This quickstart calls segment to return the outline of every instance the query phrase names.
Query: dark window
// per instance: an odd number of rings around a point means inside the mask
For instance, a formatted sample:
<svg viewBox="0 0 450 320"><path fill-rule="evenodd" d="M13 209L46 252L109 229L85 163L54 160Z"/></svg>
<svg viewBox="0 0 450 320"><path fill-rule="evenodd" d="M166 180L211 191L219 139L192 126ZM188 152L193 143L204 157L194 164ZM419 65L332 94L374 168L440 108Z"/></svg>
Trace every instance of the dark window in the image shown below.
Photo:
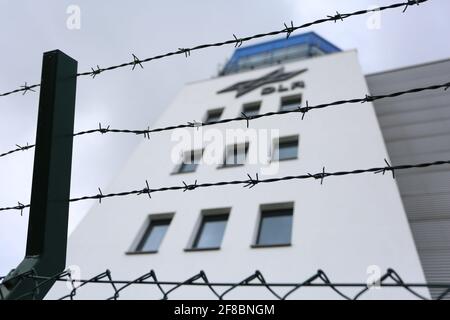
<svg viewBox="0 0 450 320"><path fill-rule="evenodd" d="M202 155L202 151L191 151L186 154L185 153L185 157L180 165L178 169L178 173L186 173L195 172L196 170Z"/></svg>
<svg viewBox="0 0 450 320"><path fill-rule="evenodd" d="M296 159L298 155L298 137L293 137L291 138L279 139L279 143L275 150L274 156L274 160L283 160Z"/></svg>
<svg viewBox="0 0 450 320"><path fill-rule="evenodd" d="M245 104L243 107L243 113L247 116L254 116L259 114L260 107L260 103L258 102L256 103Z"/></svg>
<svg viewBox="0 0 450 320"><path fill-rule="evenodd" d="M243 165L245 162L249 146L248 142L244 144L236 144L227 148L223 166L226 167Z"/></svg>
<svg viewBox="0 0 450 320"><path fill-rule="evenodd" d="M292 222L293 214L293 208L289 209L265 210L261 211L261 217L256 245L259 246L282 245L289 245L291 242Z"/></svg>
<svg viewBox="0 0 450 320"><path fill-rule="evenodd" d="M203 216L201 224L194 242L192 248L196 249L220 248L226 225L228 217L228 214L217 215Z"/></svg>
<svg viewBox="0 0 450 320"><path fill-rule="evenodd" d="M206 120L205 118L205 123L209 123L219 121L221 117L223 112L223 108L219 109L215 109L207 111Z"/></svg>
<svg viewBox="0 0 450 320"><path fill-rule="evenodd" d="M163 219L151 221L146 231L145 232L143 237L136 249L137 252L154 252L158 251L160 245L166 233L172 219Z"/></svg>
<svg viewBox="0 0 450 320"><path fill-rule="evenodd" d="M297 108L301 107L302 100L302 96L300 95L295 95L297 96L284 97L281 101L281 106L280 110L283 111L289 111L299 109Z"/></svg>

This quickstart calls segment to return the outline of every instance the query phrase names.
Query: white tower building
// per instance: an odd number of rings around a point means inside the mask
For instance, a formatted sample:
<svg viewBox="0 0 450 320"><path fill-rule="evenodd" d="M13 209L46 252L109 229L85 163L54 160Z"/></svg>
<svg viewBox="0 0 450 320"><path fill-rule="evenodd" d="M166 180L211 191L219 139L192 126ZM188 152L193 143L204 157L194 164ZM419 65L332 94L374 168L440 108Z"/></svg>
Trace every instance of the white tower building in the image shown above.
<svg viewBox="0 0 450 320"><path fill-rule="evenodd" d="M146 195L105 199L89 212L70 237L68 247L68 266L78 266L83 278L89 278L107 269L111 270L114 279L133 279L153 269L160 280L183 281L203 270L211 282L238 282L259 270L268 282L303 282L321 268L333 282L365 282L390 268L394 269L408 282L426 282L395 180L389 175L363 174L352 176L326 178L322 184L314 179L285 181L258 185L250 189L237 185L153 193L151 199ZM259 179L320 172L324 166L328 172L383 166L388 156L372 103L339 106L307 113L302 122L300 112L251 120L247 129L244 121L155 133L141 143L112 183L103 193L144 188L146 178L151 188L221 181L241 180L259 173ZM153 127L161 127L193 121L206 122L237 117L243 112L248 116L297 107L307 101L312 105L343 99L364 97L369 91L355 51L342 51L313 32L238 49L217 78L187 84ZM169 299L211 299L216 298L207 287L183 287L170 294ZM155 286L135 285L121 292L121 298L158 299L162 295ZM333 299L341 297L328 288L303 288L290 295L292 299ZM234 289L226 299L274 298L269 291L260 287ZM107 285L88 285L77 293L78 298L108 298L113 292ZM379 290L373 289L363 298L414 298L404 289L385 288ZM56 298L68 292L65 284L58 283L48 297ZM358 290L344 287L344 292L351 296ZM214 160L226 160L226 164L210 163ZM280 295L289 288L275 288ZM237 132L244 133L235 140L232 135Z"/></svg>

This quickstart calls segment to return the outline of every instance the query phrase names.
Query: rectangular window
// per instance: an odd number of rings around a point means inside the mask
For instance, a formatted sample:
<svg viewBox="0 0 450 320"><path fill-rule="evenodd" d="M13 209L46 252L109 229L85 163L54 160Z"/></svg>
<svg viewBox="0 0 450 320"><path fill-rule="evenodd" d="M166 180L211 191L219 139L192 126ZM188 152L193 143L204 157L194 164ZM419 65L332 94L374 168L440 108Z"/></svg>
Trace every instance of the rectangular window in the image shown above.
<svg viewBox="0 0 450 320"><path fill-rule="evenodd" d="M228 213L226 214L206 215L202 217L201 224L193 244L192 247L194 249L216 249L220 248L228 218Z"/></svg>
<svg viewBox="0 0 450 320"><path fill-rule="evenodd" d="M275 145L273 157L274 162L275 161L280 161L285 160L296 159L298 156L298 136L293 136L295 137L290 137L280 138L278 142L278 145Z"/></svg>
<svg viewBox="0 0 450 320"><path fill-rule="evenodd" d="M235 144L226 148L226 152L223 167L231 167L235 166L244 165L246 160L246 158L248 151L249 145L250 144L247 143L243 144Z"/></svg>
<svg viewBox="0 0 450 320"><path fill-rule="evenodd" d="M204 123L210 123L214 122L219 121L222 115L224 109L222 108L218 108L220 109L216 109L208 110L205 119Z"/></svg>
<svg viewBox="0 0 450 320"><path fill-rule="evenodd" d="M151 221L144 234L135 251L138 252L157 252L164 237L170 224L171 220L170 217L166 219L159 219Z"/></svg>
<svg viewBox="0 0 450 320"><path fill-rule="evenodd" d="M286 245L290 245L291 241L292 226L293 216L293 208L292 206L288 208L272 209L262 209L261 214L257 238L256 241L256 246L269 246Z"/></svg>
<svg viewBox="0 0 450 320"><path fill-rule="evenodd" d="M249 103L244 105L243 107L243 111L242 111L245 115L249 117L254 116L259 114L261 104L260 102L257 102L253 103Z"/></svg>
<svg viewBox="0 0 450 320"><path fill-rule="evenodd" d="M283 111L290 111L298 109L300 107L301 107L302 100L302 96L300 95L297 95L293 96L283 97L281 101L281 105L280 110Z"/></svg>
<svg viewBox="0 0 450 320"><path fill-rule="evenodd" d="M176 171L178 173L188 173L195 172L197 168L202 156L203 150L196 150L198 151L193 150L186 153L185 152L184 158Z"/></svg>

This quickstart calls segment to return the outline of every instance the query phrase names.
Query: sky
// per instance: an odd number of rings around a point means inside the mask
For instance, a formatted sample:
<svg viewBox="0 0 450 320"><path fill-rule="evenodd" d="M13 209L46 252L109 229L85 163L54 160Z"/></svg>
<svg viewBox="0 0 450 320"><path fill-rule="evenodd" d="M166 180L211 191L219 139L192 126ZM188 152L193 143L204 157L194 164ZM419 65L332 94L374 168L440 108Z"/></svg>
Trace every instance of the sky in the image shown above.
<svg viewBox="0 0 450 320"><path fill-rule="evenodd" d="M228 40L235 34L239 37L281 29L286 22L298 25L340 12L344 13L394 3L401 0L342 0L226 0L221 1L201 0L134 1L100 0L95 1L81 0L0 0L0 92L12 91L27 82L31 84L39 82L43 52L59 49L78 61L79 71L88 71L97 65L101 67L132 61L132 53L142 59L158 54L204 43ZM104 127L143 129L151 126L185 83L214 77L235 49L231 45L193 52L189 58L180 55L148 63L141 69L125 68L102 74L93 79L86 77L78 78L75 126L75 131L97 128L100 121ZM344 50L357 49L361 65L365 74L450 58L450 43L445 35L450 28L450 0L431 0L419 6L412 6L404 13L399 9L347 19L343 22L329 23L303 30L316 32ZM90 135L74 139L71 193L72 197L98 193L96 189L107 185L142 138L129 135ZM0 97L0 153L13 149L18 145L33 144L35 139L39 93L31 93ZM34 151L23 151L0 159L0 207L29 203L31 188ZM5 275L21 261L24 255L29 211L25 210L22 217L17 211L0 212L0 276ZM71 205L69 231L73 229L94 203L84 202ZM77 10L80 14L78 19L72 20ZM257 40L246 44L265 41Z"/></svg>

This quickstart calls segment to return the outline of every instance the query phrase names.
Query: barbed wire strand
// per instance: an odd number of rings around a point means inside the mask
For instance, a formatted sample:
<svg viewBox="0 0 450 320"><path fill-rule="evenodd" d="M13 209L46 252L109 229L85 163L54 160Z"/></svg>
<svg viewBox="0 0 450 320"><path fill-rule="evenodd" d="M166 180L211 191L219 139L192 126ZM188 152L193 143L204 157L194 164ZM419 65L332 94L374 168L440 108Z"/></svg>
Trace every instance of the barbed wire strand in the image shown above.
<svg viewBox="0 0 450 320"><path fill-rule="evenodd" d="M154 270L144 274L133 280L114 280L111 271L107 270L87 280L74 279L70 270L64 271L52 277L44 277L28 273L11 278L10 281L17 277L33 279L37 284L30 292L24 294L16 299L34 298L34 294L40 287L49 282L70 282L71 289L69 293L60 297L59 300L74 299L80 289L88 285L109 285L113 292L106 300L118 300L122 291L134 285L151 285L156 286L161 294L161 299L166 300L170 298L170 294L183 287L205 287L209 289L215 299L222 300L232 292L244 287L263 288L269 292L273 297L279 300L286 300L294 293L305 288L327 288L335 292L338 297L347 300L357 300L364 296L373 288L402 288L418 299L429 300L424 294L418 292L417 288L438 289L444 289L435 300L443 300L450 292L450 283L406 283L394 269L389 268L380 278L370 283L332 282L326 273L320 270L306 280L298 283L268 282L260 271L256 271L251 275L238 282L210 282L204 270L184 281L159 281ZM344 288L361 289L353 295L344 292ZM289 290L283 294L279 292L281 287ZM226 287L220 293L219 288L222 287ZM163 287L171 287L166 289Z"/></svg>
<svg viewBox="0 0 450 320"><path fill-rule="evenodd" d="M292 110L282 110L250 116L243 114L241 117L229 118L216 121L206 122L189 122L182 124L143 130L123 129L113 129L109 126L103 127L100 122L98 128L78 132L74 134L75 137L80 136L97 133L105 134L110 133L115 133L141 135L148 139L150 138L150 134L154 133L186 128L209 126L233 122L238 122L245 121L248 127L251 120L280 115L296 113L302 114L301 120L303 120L306 114L311 111L348 104L364 103L371 102L383 99L399 97L399 96L433 90L444 89L447 91L450 86L450 82L439 84L399 91L381 95L373 96L367 94L362 98L357 98L337 101L315 105L310 105L308 101L306 101L306 105L302 107L301 105ZM16 145L17 148L7 152L0 154L0 158L21 151L28 150L35 147L35 145L27 145L25 146Z"/></svg>
<svg viewBox="0 0 450 320"><path fill-rule="evenodd" d="M254 179L250 174L247 174L248 179L240 180L214 182L210 183L198 183L197 179L193 184L189 184L182 180L182 185L168 187L150 188L146 179L146 186L142 189L121 192L115 193L103 194L99 187L99 194L69 199L68 202L75 202L89 200L98 200L100 204L103 199L116 197L120 197L132 195L146 195L150 196L155 193L170 191L184 191L182 192L192 191L199 188L205 188L232 185L243 185L247 188L252 188L259 184L271 183L283 181L312 179L319 180L322 185L325 179L334 176L338 176L357 175L367 173L384 174L390 171L395 179L395 171L417 168L423 168L446 165L450 164L450 160L437 161L425 163L391 166L385 158L386 167L377 167L365 169L357 169L349 171L326 172L324 166L321 172L313 174L310 173L298 175L292 175L275 178L259 179L258 173ZM22 215L23 210L30 207L30 204L26 205L19 202L17 206L0 208L1 211L19 210Z"/></svg>
<svg viewBox="0 0 450 320"><path fill-rule="evenodd" d="M83 76L90 76L94 79L98 75L104 72L132 66L132 72L138 64L142 68L144 63L177 55L183 55L189 58L191 52L208 48L217 47L228 45L233 45L238 48L245 42L256 39L282 34L286 34L287 38L295 31L316 25L332 22L342 21L351 17L398 8L404 8L403 12L412 5L418 5L430 0L410 0L402 2L380 7L361 10L349 13L343 13L335 12L337 14L329 15L325 18L320 19L297 26L294 26L292 20L290 27L284 22L284 28L282 29L265 33L261 33L250 36L239 38L234 33L232 39L220 42L203 44L187 48L178 48L177 50L143 59L139 59L134 53L131 55L133 59L132 61L102 68L98 64L94 69L92 66L90 71L78 73L76 77ZM38 84L28 86L25 82L25 85L18 89L9 92L1 93L0 97L9 95L20 92L24 94L29 91L34 91L33 89L41 86Z"/></svg>
<svg viewBox="0 0 450 320"><path fill-rule="evenodd" d="M17 148L14 149L4 153L0 154L0 157L4 157L17 152L22 151L23 151L34 148L35 146L36 145L31 145L21 146L16 144Z"/></svg>
<svg viewBox="0 0 450 320"><path fill-rule="evenodd" d="M26 95L25 94L30 91L32 92L36 92L35 91L34 89L40 87L40 84L29 85L25 82L26 83L19 88L8 92L0 93L0 97L2 97L10 95L17 93L22 93L22 95Z"/></svg>

